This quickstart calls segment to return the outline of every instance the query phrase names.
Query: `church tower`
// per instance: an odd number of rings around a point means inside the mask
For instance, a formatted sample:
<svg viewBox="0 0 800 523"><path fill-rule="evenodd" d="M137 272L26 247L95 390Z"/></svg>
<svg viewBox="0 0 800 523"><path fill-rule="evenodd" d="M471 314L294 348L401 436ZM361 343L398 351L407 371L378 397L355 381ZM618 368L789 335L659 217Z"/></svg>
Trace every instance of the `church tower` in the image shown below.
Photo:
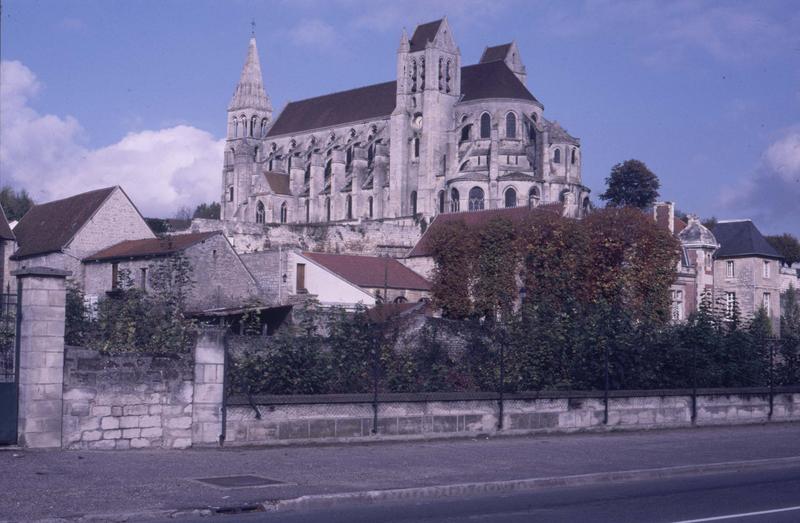
<svg viewBox="0 0 800 523"><path fill-rule="evenodd" d="M256 210L247 208L252 176L257 174L257 165L263 153L263 142L272 120L272 107L264 87L255 36L251 34L247 56L240 78L228 107L227 134L222 181L221 216L222 220L245 220Z"/></svg>
<svg viewBox="0 0 800 523"><path fill-rule="evenodd" d="M437 192L443 188L446 171L456 153L453 131L453 109L461 94L461 53L456 45L446 18L417 26L410 40L403 31L397 57L397 84L396 107L391 117L390 216L407 216L418 213L431 218L436 212Z"/></svg>

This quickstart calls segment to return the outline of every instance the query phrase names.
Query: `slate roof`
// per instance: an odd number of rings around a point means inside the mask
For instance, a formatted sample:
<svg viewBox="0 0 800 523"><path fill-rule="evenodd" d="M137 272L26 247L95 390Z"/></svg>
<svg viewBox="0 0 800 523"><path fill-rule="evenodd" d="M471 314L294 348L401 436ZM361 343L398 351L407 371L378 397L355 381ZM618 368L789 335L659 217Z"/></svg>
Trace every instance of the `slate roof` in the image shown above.
<svg viewBox="0 0 800 523"><path fill-rule="evenodd" d="M274 194L287 195L291 195L290 188L290 177L286 174L267 171L265 175L267 182L271 190Z"/></svg>
<svg viewBox="0 0 800 523"><path fill-rule="evenodd" d="M443 20L442 19L418 25L410 40L410 52L415 52L424 50L428 41L433 41L438 33L441 24Z"/></svg>
<svg viewBox="0 0 800 523"><path fill-rule="evenodd" d="M491 220L497 218L504 218L509 220L513 223L520 223L534 213L549 210L560 213L562 205L555 203L532 208L525 206L477 211L469 211L440 214L435 217L423 235L415 246L406 257L423 257L432 255L431 239L433 232L448 223L463 222L467 227L472 228L484 226Z"/></svg>
<svg viewBox="0 0 800 523"><path fill-rule="evenodd" d="M13 241L16 239L14 234L11 229L2 206L0 206L0 240L9 240Z"/></svg>
<svg viewBox="0 0 800 523"><path fill-rule="evenodd" d="M508 43L504 44L485 48L485 49L478 63L484 63L496 61L500 61L505 60L506 56L507 56L512 44Z"/></svg>
<svg viewBox="0 0 800 523"><path fill-rule="evenodd" d="M333 127L356 121L388 118L395 109L396 101L396 80L320 96L287 104L267 134L268 137L304 132L314 129ZM539 102L502 60L461 67L461 101L467 101L491 98L519 99Z"/></svg>
<svg viewBox="0 0 800 523"><path fill-rule="evenodd" d="M430 282L395 259L378 257L308 252L303 252L303 256L322 266L346 280L362 288L383 288L385 284L385 277L389 277L385 286L394 289L430 290L431 286Z"/></svg>
<svg viewBox="0 0 800 523"><path fill-rule="evenodd" d="M110 187L80 194L67 198L33 206L21 219L14 231L19 247L11 258L16 260L60 251L68 245L75 235L95 213L117 187Z"/></svg>
<svg viewBox="0 0 800 523"><path fill-rule="evenodd" d="M716 224L711 231L721 247L715 252L715 258L754 256L782 259L781 255L769 244L751 220L740 220L738 221L723 221Z"/></svg>
<svg viewBox="0 0 800 523"><path fill-rule="evenodd" d="M85 258L83 262L96 262L165 256L182 251L211 237L222 233L218 231L195 233L168 236L161 238L130 240L124 241L99 251Z"/></svg>
<svg viewBox="0 0 800 523"><path fill-rule="evenodd" d="M545 119L544 122L548 133L548 137L551 144L566 143L577 145L580 143L578 139L572 136L556 121L550 121Z"/></svg>

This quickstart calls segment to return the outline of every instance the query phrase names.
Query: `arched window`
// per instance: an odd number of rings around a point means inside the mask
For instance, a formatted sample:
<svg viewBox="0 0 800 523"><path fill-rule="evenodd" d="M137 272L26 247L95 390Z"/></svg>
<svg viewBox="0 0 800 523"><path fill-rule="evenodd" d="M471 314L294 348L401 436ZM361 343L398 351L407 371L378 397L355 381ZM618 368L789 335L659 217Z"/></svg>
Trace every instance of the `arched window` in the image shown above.
<svg viewBox="0 0 800 523"><path fill-rule="evenodd" d="M288 207L286 202L283 202L280 209L280 223L287 223L288 215Z"/></svg>
<svg viewBox="0 0 800 523"><path fill-rule="evenodd" d="M450 61L448 58L446 67L445 76L446 91L448 94L451 90L451 59Z"/></svg>
<svg viewBox="0 0 800 523"><path fill-rule="evenodd" d="M444 62L443 58L439 58L438 65L438 88L441 92L444 88Z"/></svg>
<svg viewBox="0 0 800 523"><path fill-rule="evenodd" d="M326 187L326 191L331 189L327 186L330 182L332 174L332 160L328 159L325 165L324 176L324 180Z"/></svg>
<svg viewBox="0 0 800 523"><path fill-rule="evenodd" d="M438 210L440 214L441 214L445 212L445 193L442 189L438 194Z"/></svg>
<svg viewBox="0 0 800 523"><path fill-rule="evenodd" d="M420 64L419 69L420 67L420 82L419 80L420 86L420 90L424 90L425 88L425 61L424 57L421 57L419 62Z"/></svg>
<svg viewBox="0 0 800 523"><path fill-rule="evenodd" d="M413 150L414 158L419 158L420 150L420 141L419 137L415 137L413 141Z"/></svg>
<svg viewBox="0 0 800 523"><path fill-rule="evenodd" d="M310 222L310 201L306 199L305 204L305 219L306 223Z"/></svg>
<svg viewBox="0 0 800 523"><path fill-rule="evenodd" d="M538 188L533 187L529 190L528 197L528 206L532 208L538 205L540 198Z"/></svg>
<svg viewBox="0 0 800 523"><path fill-rule="evenodd" d="M396 304L406 303L409 300L403 296L398 296L392 301Z"/></svg>
<svg viewBox="0 0 800 523"><path fill-rule="evenodd" d="M304 184L309 186L310 182L311 172L311 167L310 163L306 166L304 174Z"/></svg>
<svg viewBox="0 0 800 523"><path fill-rule="evenodd" d="M368 206L369 218L372 218L373 216L373 198L371 195L368 199Z"/></svg>
<svg viewBox="0 0 800 523"><path fill-rule="evenodd" d="M412 191L410 196L411 212L412 216L417 214L417 193L416 191Z"/></svg>
<svg viewBox="0 0 800 523"><path fill-rule="evenodd" d="M491 134L491 116L487 113L482 113L480 120L480 138L489 138Z"/></svg>
<svg viewBox="0 0 800 523"><path fill-rule="evenodd" d="M561 152L559 148L554 149L553 158L554 163L560 163L561 161Z"/></svg>
<svg viewBox="0 0 800 523"><path fill-rule="evenodd" d="M516 116L513 112L509 112L506 116L506 138L516 138L517 135L516 130Z"/></svg>
<svg viewBox="0 0 800 523"><path fill-rule="evenodd" d="M484 191L479 187L473 187L469 192L469 211L484 210Z"/></svg>
<svg viewBox="0 0 800 523"><path fill-rule="evenodd" d="M416 92L417 90L417 64L415 60L412 60L411 67L411 92Z"/></svg>
<svg viewBox="0 0 800 523"><path fill-rule="evenodd" d="M352 219L353 215L352 208L352 197L353 196L349 195L346 198L346 218L348 219Z"/></svg>
<svg viewBox="0 0 800 523"><path fill-rule="evenodd" d="M265 118L261 120L261 130L260 135L262 138L266 137L267 131L268 120Z"/></svg>
<svg viewBox="0 0 800 523"><path fill-rule="evenodd" d="M453 188L450 194L450 204L451 212L458 212L460 205L459 200L460 196L457 189Z"/></svg>
<svg viewBox="0 0 800 523"><path fill-rule="evenodd" d="M462 127L460 141L461 142L470 141L471 137L472 124L469 124Z"/></svg>
<svg viewBox="0 0 800 523"><path fill-rule="evenodd" d="M352 165L353 155L353 151L352 147L348 147L346 150L346 156L345 169L350 172Z"/></svg>
<svg viewBox="0 0 800 523"><path fill-rule="evenodd" d="M504 198L505 200L505 207L508 208L516 207L517 203L517 192L513 187L509 187L505 192Z"/></svg>
<svg viewBox="0 0 800 523"><path fill-rule="evenodd" d="M228 190L228 200L229 202L233 202L234 200L234 187L232 186L230 186Z"/></svg>
<svg viewBox="0 0 800 523"><path fill-rule="evenodd" d="M256 126L257 122L257 118L258 117L254 116L251 118L250 129L250 137L255 136Z"/></svg>
<svg viewBox="0 0 800 523"><path fill-rule="evenodd" d="M266 213L265 208L263 202L259 201L257 205L256 212L256 223L262 224L265 223L265 217Z"/></svg>
<svg viewBox="0 0 800 523"><path fill-rule="evenodd" d="M373 142L368 148L367 155L368 167L372 167L374 161L375 151L375 146Z"/></svg>
<svg viewBox="0 0 800 523"><path fill-rule="evenodd" d="M535 125L526 122L527 132L528 134L528 138L531 143L535 143L535 137L536 139L535 130Z"/></svg>
<svg viewBox="0 0 800 523"><path fill-rule="evenodd" d="M326 221L330 221L331 219L331 202L329 197L328 196L325 200L326 214Z"/></svg>
<svg viewBox="0 0 800 523"><path fill-rule="evenodd" d="M573 148L571 152L571 164L575 164L576 162L576 158L577 154L576 153L577 149Z"/></svg>
<svg viewBox="0 0 800 523"><path fill-rule="evenodd" d="M237 118L234 118L232 123L233 127L233 136L234 138L238 137L239 129L239 122Z"/></svg>

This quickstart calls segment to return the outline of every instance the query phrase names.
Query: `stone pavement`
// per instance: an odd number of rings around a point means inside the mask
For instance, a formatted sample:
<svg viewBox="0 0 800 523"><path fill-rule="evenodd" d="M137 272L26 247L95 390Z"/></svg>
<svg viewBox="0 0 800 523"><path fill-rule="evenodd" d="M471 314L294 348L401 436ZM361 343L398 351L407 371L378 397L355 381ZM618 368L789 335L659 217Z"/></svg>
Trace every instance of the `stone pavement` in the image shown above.
<svg viewBox="0 0 800 523"><path fill-rule="evenodd" d="M635 432L413 442L294 447L139 451L27 451L8 449L0 451L0 520L25 521L47 518L79 518L86 515L135 514L131 520L164 515L166 511L235 507L314 494L325 494L527 479L800 456L800 423ZM259 475L284 483L272 486L226 489L197 482L201 478L246 474Z"/></svg>

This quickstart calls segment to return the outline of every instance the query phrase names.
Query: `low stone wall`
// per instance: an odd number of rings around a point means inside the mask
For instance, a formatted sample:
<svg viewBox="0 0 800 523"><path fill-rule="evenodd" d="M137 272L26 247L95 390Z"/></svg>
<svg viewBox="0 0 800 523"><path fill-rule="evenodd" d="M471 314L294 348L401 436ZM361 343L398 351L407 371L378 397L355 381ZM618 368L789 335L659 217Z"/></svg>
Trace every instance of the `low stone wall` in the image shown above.
<svg viewBox="0 0 800 523"><path fill-rule="evenodd" d="M67 346L65 353L63 402L62 447L73 449L185 448L192 446L192 411L194 380L193 362L191 356L157 356L142 354L129 354L103 355L96 351Z"/></svg>
<svg viewBox="0 0 800 523"><path fill-rule="evenodd" d="M226 445L255 445L284 444L293 442L362 440L366 438L405 439L498 433L519 434L545 432L568 432L588 430L641 429L667 428L692 425L692 397L688 391L651 391L647 392L613 392L609 399L608 423L604 425L604 400L596 393L574 393L527 395L510 395L504 403L503 430L498 430L499 402L493 394L475 394L381 395L378 410L377 434L373 434L373 407L369 395L348 395L323 397L256 397L257 411L243 398L231 398L227 408ZM715 390L703 391L696 399L696 425L760 423L770 421L800 421L800 390L776 393L773 399L773 415L769 418L769 395L762 389L727 391Z"/></svg>

